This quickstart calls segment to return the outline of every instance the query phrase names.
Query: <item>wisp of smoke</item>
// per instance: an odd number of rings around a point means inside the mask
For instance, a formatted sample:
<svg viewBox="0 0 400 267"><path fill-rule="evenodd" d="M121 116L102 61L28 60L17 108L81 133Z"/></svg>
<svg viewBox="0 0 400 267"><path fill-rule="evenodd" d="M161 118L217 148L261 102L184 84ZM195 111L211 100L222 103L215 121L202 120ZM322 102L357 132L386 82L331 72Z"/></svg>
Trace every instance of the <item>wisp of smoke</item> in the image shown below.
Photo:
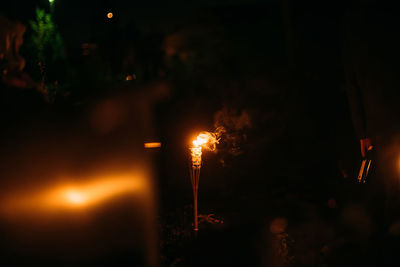
<svg viewBox="0 0 400 267"><path fill-rule="evenodd" d="M221 110L217 111L214 116L214 125L215 129L214 133L216 137L219 142L219 151L221 152L222 156L221 162L224 163L224 154L227 155L236 156L242 153L241 145L246 142L247 138L246 132L252 127L250 116L248 111L244 109L240 110L235 109L224 106Z"/></svg>

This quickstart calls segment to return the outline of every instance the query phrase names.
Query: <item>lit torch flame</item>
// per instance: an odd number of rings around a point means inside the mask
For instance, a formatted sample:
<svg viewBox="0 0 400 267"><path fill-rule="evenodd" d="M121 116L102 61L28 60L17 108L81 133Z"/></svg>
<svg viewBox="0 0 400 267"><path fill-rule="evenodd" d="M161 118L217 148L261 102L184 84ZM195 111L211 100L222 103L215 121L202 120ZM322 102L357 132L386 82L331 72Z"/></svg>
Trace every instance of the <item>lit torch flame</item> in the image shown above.
<svg viewBox="0 0 400 267"><path fill-rule="evenodd" d="M195 166L200 166L201 164L202 147L209 150L214 151L216 148L216 144L220 143L219 142L219 139L217 137L214 133L206 132L201 132L193 142L193 147L190 148L191 152L192 160L192 165Z"/></svg>
<svg viewBox="0 0 400 267"><path fill-rule="evenodd" d="M194 230L197 231L198 229L197 201L197 197L199 181L200 172L201 164L202 148L204 148L213 151L216 149L216 144L219 144L219 139L216 134L208 132L201 132L193 142L193 146L191 148L190 146L192 162L191 179L194 198Z"/></svg>

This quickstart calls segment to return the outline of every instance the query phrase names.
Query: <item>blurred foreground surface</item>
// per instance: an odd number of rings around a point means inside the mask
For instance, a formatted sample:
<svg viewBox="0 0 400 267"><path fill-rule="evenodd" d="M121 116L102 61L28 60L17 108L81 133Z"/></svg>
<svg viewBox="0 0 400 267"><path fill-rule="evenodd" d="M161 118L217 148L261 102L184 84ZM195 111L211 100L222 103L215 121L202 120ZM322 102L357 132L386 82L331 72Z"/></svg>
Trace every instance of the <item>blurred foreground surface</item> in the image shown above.
<svg viewBox="0 0 400 267"><path fill-rule="evenodd" d="M126 96L122 98L104 98L94 102L85 110L70 108L67 115L42 101L39 94L22 91L3 91L3 95L7 96L7 103L2 103L2 124L5 130L1 134L2 155L0 207L1 266L158 266L156 219L157 212L155 191L153 157L142 145L151 131L152 122L146 109L141 108L134 96ZM129 114L141 114L133 117Z"/></svg>

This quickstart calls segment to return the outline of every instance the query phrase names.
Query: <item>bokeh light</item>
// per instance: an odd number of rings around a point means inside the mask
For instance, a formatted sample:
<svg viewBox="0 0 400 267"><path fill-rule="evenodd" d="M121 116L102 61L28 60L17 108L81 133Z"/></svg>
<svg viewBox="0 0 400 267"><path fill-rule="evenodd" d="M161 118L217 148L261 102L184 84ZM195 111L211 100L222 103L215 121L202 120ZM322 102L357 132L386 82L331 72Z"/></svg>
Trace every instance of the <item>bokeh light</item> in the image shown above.
<svg viewBox="0 0 400 267"><path fill-rule="evenodd" d="M146 142L145 144L144 142L144 147L147 148L160 148L161 146L161 142Z"/></svg>
<svg viewBox="0 0 400 267"><path fill-rule="evenodd" d="M84 203L85 201L85 199L82 193L75 191L71 190L66 192L66 196L67 200L71 202L73 204L79 205Z"/></svg>
<svg viewBox="0 0 400 267"><path fill-rule="evenodd" d="M127 175L114 175L104 176L88 180L84 182L78 182L72 183L68 182L57 184L40 189L32 190L24 193L16 192L10 196L3 198L0 208L1 213L14 214L25 214L43 212L49 212L61 210L66 210L84 209L95 206L119 196L130 194L140 195L141 198L148 199L150 198L151 185L146 176L135 174Z"/></svg>

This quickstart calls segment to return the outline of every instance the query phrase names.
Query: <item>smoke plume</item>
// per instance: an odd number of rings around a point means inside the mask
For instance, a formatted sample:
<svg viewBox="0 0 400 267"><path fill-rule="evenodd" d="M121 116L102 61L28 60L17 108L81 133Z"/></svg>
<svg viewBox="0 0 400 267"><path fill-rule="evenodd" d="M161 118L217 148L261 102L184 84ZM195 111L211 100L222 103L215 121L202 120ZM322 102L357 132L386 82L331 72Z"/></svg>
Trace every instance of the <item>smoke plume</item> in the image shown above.
<svg viewBox="0 0 400 267"><path fill-rule="evenodd" d="M251 119L250 115L248 111L244 109L238 110L240 109L230 108L225 106L214 114L214 125L215 129L214 133L219 140L219 151L222 157L221 161L223 165L225 161L224 158L229 155L231 156L235 156L239 155L243 152L241 146L247 141L247 137L246 133L252 126Z"/></svg>

